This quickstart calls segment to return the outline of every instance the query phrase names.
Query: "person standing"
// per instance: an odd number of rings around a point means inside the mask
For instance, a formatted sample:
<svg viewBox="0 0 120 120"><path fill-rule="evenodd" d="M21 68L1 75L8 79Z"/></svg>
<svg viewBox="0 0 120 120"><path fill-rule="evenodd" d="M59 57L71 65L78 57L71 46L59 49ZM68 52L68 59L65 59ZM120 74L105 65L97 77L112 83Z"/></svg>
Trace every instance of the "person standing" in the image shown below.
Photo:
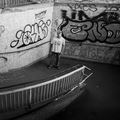
<svg viewBox="0 0 120 120"><path fill-rule="evenodd" d="M48 68L50 68L54 67L58 69L61 67L59 65L60 61L60 57L63 52L65 45L65 40L62 36L62 31L57 31L57 35L51 40L51 56L50 65L49 63ZM54 61L55 58L55 63Z"/></svg>

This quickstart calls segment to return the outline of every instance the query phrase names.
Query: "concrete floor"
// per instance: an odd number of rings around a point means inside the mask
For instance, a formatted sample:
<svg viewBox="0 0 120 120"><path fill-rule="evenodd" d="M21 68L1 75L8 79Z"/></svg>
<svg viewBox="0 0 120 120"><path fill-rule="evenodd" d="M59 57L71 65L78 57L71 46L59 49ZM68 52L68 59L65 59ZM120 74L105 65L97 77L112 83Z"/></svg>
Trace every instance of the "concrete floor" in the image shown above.
<svg viewBox="0 0 120 120"><path fill-rule="evenodd" d="M48 64L49 65L50 60L51 59L47 58L43 60L33 64L33 65L26 67L22 69L10 71L8 73L4 73L0 74L0 91L4 91L4 89L6 89L10 87L17 87L18 89L18 86L25 86L25 84L27 85L32 83L34 84L35 82L40 83L48 81L54 77L54 78L58 76L60 76L61 73L66 70L76 65L76 64L80 64L82 67L82 64L77 62L76 60L65 59L61 59L61 65L60 70L54 68L50 69L47 68Z"/></svg>
<svg viewBox="0 0 120 120"><path fill-rule="evenodd" d="M91 68L94 74L87 80L87 89L85 93L77 99L69 106L63 111L56 115L50 118L49 120L72 120L113 120L120 120L120 66L111 65L107 64L96 63L92 62L78 61L77 62L85 65ZM69 63L71 62L70 60Z"/></svg>

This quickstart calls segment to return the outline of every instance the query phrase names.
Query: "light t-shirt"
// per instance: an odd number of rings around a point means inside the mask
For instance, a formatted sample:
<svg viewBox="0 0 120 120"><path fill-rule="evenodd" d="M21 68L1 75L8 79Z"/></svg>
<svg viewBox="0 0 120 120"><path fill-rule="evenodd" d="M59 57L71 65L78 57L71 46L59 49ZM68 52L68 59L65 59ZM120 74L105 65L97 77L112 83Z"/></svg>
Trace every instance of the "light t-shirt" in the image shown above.
<svg viewBox="0 0 120 120"><path fill-rule="evenodd" d="M51 42L52 46L52 50L50 51L57 53L61 53L62 47L62 45L65 45L65 39L62 37L58 38L57 37L53 38L53 40Z"/></svg>

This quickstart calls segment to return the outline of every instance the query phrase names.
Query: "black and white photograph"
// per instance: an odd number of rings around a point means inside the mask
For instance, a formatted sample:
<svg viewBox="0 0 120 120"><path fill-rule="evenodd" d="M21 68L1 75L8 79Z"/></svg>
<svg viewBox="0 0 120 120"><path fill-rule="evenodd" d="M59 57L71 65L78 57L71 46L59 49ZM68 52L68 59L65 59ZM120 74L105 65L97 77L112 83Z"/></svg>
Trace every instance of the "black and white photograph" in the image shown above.
<svg viewBox="0 0 120 120"><path fill-rule="evenodd" d="M0 120L120 120L120 0L0 0Z"/></svg>

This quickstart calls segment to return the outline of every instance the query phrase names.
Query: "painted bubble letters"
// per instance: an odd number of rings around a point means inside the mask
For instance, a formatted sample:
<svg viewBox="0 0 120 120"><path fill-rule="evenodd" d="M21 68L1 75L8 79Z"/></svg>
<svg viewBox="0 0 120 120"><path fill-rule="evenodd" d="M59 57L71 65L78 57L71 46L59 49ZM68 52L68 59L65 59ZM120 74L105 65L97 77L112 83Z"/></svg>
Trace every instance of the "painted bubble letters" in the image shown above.
<svg viewBox="0 0 120 120"><path fill-rule="evenodd" d="M16 33L16 40L13 40L10 45L12 48L16 47L16 45L18 49L22 47L28 46L28 45L36 43L44 39L48 36L48 32L50 24L51 24L51 20L49 18L46 22L42 20L38 20L40 21L37 23L31 24L33 25L28 24L25 26L23 30L18 30ZM19 44L21 40L22 44L20 46Z"/></svg>
<svg viewBox="0 0 120 120"><path fill-rule="evenodd" d="M91 18L88 16L82 11L79 18L82 18L78 20L72 19L66 16L66 18L64 20L63 24L62 24L59 26L60 28L63 32L63 37L67 39L67 40L74 41L83 42L88 40L88 41L92 42L96 42L98 41L102 43L113 44L115 44L120 43L120 23L119 14L115 12L104 12L95 17Z"/></svg>

